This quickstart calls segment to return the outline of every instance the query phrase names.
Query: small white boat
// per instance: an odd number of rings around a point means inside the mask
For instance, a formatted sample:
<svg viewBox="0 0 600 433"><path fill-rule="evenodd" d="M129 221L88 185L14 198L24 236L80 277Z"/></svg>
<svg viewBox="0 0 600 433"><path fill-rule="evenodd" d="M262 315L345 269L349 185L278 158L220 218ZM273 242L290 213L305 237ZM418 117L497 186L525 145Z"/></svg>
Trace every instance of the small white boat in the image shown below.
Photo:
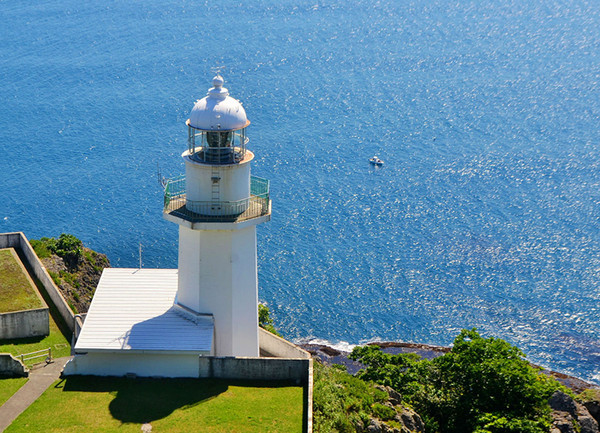
<svg viewBox="0 0 600 433"><path fill-rule="evenodd" d="M374 156L368 160L373 165L382 166L384 163L385 162L377 157L378 156Z"/></svg>

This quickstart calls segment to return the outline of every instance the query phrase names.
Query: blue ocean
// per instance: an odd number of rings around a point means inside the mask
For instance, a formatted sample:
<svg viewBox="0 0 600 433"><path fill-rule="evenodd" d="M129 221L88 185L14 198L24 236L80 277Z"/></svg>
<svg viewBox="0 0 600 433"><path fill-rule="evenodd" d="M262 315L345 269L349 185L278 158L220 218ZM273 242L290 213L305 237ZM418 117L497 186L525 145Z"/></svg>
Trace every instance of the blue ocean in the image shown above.
<svg viewBox="0 0 600 433"><path fill-rule="evenodd" d="M93 249L106 253L115 267L138 267L140 243L143 267L177 267L177 226L162 219L163 193L157 177L181 175L187 136L185 122L195 101L205 96L216 67L220 67L231 95L242 101L250 119L249 147L256 155L252 173L271 180L272 220L258 229L259 298L268 304L279 330L293 341L326 340L341 347L377 339L449 345L460 329L475 327L484 335L503 338L520 347L534 363L600 383L600 4L591 1L347 0L260 0L251 1L130 0L33 0L26 2L2 0L0 39L0 232L23 231L30 239L72 232ZM375 154L385 161L384 167L372 167L367 160Z"/></svg>

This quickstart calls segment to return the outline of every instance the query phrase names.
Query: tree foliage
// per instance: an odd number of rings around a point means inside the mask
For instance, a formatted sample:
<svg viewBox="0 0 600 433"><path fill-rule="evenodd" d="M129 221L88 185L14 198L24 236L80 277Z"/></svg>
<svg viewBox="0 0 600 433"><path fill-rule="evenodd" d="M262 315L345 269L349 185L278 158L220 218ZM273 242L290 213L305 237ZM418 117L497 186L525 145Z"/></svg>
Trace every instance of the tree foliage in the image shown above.
<svg viewBox="0 0 600 433"><path fill-rule="evenodd" d="M414 407L424 420L428 432L451 433L544 433L549 430L549 409L547 401L552 392L561 387L557 382L541 373L527 362L519 349L500 339L480 337L476 329L462 331L456 338L451 351L430 361L406 354L394 355L384 353L376 346L356 347L350 357L365 364L366 368L359 373L359 377L393 387Z"/></svg>
<svg viewBox="0 0 600 433"><path fill-rule="evenodd" d="M268 307L260 302L258 308L258 318L259 326L268 331L278 336L282 336L276 329L273 324L273 320L270 316L270 312Z"/></svg>
<svg viewBox="0 0 600 433"><path fill-rule="evenodd" d="M81 259L83 252L83 242L73 235L62 233L53 245L53 250L55 254L63 258L66 264L72 266L76 265Z"/></svg>
<svg viewBox="0 0 600 433"><path fill-rule="evenodd" d="M51 253L61 257L67 266L71 268L76 267L81 260L83 253L83 242L73 235L62 233L58 239L43 237L39 240L32 240L31 244L39 258L43 258L48 257Z"/></svg>

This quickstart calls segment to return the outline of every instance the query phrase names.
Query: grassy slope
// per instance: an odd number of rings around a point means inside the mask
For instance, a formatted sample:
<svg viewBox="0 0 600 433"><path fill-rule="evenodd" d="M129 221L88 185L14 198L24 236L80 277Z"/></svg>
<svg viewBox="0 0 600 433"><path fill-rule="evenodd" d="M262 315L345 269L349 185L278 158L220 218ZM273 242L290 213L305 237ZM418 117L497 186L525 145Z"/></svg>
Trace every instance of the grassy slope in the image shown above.
<svg viewBox="0 0 600 433"><path fill-rule="evenodd" d="M7 379L0 379L0 406L6 402L15 392L27 382L28 378L9 378Z"/></svg>
<svg viewBox="0 0 600 433"><path fill-rule="evenodd" d="M254 382L237 382L203 379L140 379L81 377L71 377L52 386L7 429L6 433L39 431L52 432L140 432L142 423L150 422L155 432L186 433L194 431L210 432L280 432L290 433L302 431L303 391L302 387L282 386L263 386Z"/></svg>
<svg viewBox="0 0 600 433"><path fill-rule="evenodd" d="M50 334L46 337L36 337L20 339L4 340L0 340L0 353L10 353L15 356L40 350L52 348L52 356L56 358L70 355L70 332L64 324L58 312L48 297L40 283L36 282L38 289L44 298L50 309ZM38 362L43 359L33 360Z"/></svg>
<svg viewBox="0 0 600 433"><path fill-rule="evenodd" d="M19 264L14 257L10 249L0 250L0 312L10 312L42 307L42 304L31 287L30 283Z"/></svg>

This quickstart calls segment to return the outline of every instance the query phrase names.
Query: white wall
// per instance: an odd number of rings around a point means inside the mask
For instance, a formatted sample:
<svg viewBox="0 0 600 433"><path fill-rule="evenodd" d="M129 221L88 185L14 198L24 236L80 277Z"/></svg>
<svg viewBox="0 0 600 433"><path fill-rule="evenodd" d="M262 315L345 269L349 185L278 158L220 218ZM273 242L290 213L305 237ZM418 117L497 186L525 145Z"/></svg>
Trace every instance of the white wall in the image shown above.
<svg viewBox="0 0 600 433"><path fill-rule="evenodd" d="M257 290L258 290L256 260L256 228L252 226L239 230L221 230L199 231L180 226L179 239L179 265L177 302L200 314L213 314L215 327L214 352L216 356L244 356L259 357L258 326L257 311L258 307Z"/></svg>
<svg viewBox="0 0 600 433"><path fill-rule="evenodd" d="M213 200L213 194L214 186L212 178L215 171L220 179L218 182L218 201L223 202L249 199L250 195L250 162L253 158L253 154L248 151L244 160L237 164L219 165L207 164L194 161L189 157L189 153L187 150L182 156L184 157L186 169L186 199L189 201L198 201L209 202ZM228 215L227 209L209 213L204 210L194 208L192 203L189 203L185 206L191 211L203 214L218 215Z"/></svg>
<svg viewBox="0 0 600 433"><path fill-rule="evenodd" d="M87 375L110 376L124 376L130 373L143 377L198 377L199 373L198 359L199 353L181 354L164 354L130 353L123 351L118 353L89 353L85 355L77 355L67 363L63 371L63 375Z"/></svg>

